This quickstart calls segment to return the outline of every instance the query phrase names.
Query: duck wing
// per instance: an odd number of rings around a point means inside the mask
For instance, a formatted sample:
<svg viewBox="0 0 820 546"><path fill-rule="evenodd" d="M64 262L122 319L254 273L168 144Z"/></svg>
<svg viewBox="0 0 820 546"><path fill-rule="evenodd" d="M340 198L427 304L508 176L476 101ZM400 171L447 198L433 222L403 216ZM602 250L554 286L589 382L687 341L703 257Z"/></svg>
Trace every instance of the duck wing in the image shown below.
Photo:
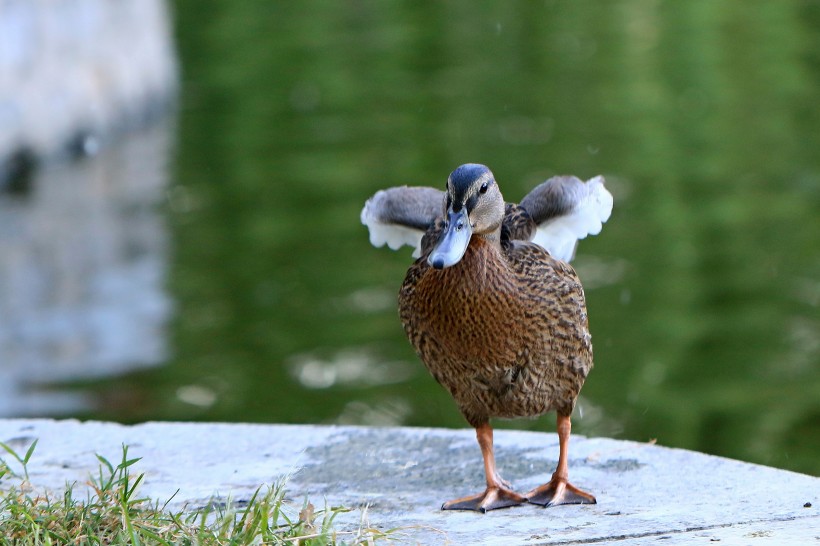
<svg viewBox="0 0 820 546"><path fill-rule="evenodd" d="M445 192L429 187L413 187L401 186L378 191L366 202L361 212L361 222L368 227L371 243L376 247L386 245L395 251L405 244L414 247L413 257L420 257L422 248L422 238L442 214Z"/></svg>
<svg viewBox="0 0 820 546"><path fill-rule="evenodd" d="M605 179L601 176L597 176L585 182L573 176L555 176L540 184L521 200L520 205L538 227L530 240L544 248L555 258L568 262L574 257L578 241L589 235L596 235L601 231L603 223L607 221L612 211L613 197L605 187Z"/></svg>

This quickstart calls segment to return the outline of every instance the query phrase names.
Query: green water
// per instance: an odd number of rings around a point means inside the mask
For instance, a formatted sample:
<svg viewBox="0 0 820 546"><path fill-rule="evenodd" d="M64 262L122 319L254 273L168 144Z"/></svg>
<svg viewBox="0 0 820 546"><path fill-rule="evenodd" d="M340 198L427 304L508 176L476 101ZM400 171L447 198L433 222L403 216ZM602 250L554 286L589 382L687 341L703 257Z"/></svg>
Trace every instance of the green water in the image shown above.
<svg viewBox="0 0 820 546"><path fill-rule="evenodd" d="M601 235L581 242L576 266L586 286L596 360L574 417L574 433L658 442L820 475L820 1L394 2L207 2L188 0L176 3L176 26L183 76L177 155L167 212L173 238L169 285L177 310L170 337L174 355L166 366L96 386L100 402L94 417L129 421L164 419L466 426L448 395L429 377L403 336L394 299L411 254L372 248L357 216L365 199L379 188L403 184L443 185L451 169L467 161L491 166L507 199L517 201L533 186L553 173L604 174L615 197L615 211ZM553 416L498 425L553 431Z"/></svg>

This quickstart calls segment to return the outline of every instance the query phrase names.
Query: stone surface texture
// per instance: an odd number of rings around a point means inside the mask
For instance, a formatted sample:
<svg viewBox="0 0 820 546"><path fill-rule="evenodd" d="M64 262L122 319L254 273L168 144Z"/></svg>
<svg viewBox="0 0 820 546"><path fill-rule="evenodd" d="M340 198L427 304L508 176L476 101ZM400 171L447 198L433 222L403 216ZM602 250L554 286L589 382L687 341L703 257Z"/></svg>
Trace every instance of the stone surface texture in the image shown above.
<svg viewBox="0 0 820 546"><path fill-rule="evenodd" d="M116 463L127 444L129 457L142 457L133 472L145 474L141 494L163 502L172 497L171 508L198 508L210 502L247 501L260 485L271 484L287 475L289 504L296 514L307 496L316 507L341 505L354 509L336 519L339 528L359 526L363 515L370 526L383 529L399 528L392 536L401 543L507 545L576 544L616 543L620 545L659 544L820 544L820 478L657 445L600 438L574 437L570 447L570 478L576 485L597 495L598 505L548 507L527 505L486 513L440 511L442 501L483 490L484 478L480 455L472 430L238 424L148 423L130 426L99 422L14 419L0 421L0 440L22 454L35 439L39 440L28 469L33 487L60 490L68 483L85 484L98 467L97 453ZM500 472L521 493L548 480L557 461L558 443L555 434L497 430L496 453ZM21 470L14 459L0 450L0 455L16 472ZM0 490L11 485L9 479L0 482Z"/></svg>

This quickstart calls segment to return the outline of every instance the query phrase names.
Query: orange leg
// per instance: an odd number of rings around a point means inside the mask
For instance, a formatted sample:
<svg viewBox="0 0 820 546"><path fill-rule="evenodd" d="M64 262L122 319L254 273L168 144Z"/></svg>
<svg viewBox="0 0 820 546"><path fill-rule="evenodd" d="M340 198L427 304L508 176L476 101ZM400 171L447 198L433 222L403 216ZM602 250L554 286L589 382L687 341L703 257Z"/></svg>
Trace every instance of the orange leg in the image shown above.
<svg viewBox="0 0 820 546"><path fill-rule="evenodd" d="M557 431L559 438L559 459L557 468L549 482L530 491L526 496L529 502L547 507L565 504L597 504L594 496L575 487L568 482L568 446L571 430L570 416L557 415Z"/></svg>
<svg viewBox="0 0 820 546"><path fill-rule="evenodd" d="M442 510L475 510L483 513L489 510L514 506L528 502L525 497L516 493L510 489L510 484L501 479L496 469L493 447L493 432L489 422L476 427L476 435L483 457L487 486L484 492L476 495L461 498L446 502L442 506Z"/></svg>

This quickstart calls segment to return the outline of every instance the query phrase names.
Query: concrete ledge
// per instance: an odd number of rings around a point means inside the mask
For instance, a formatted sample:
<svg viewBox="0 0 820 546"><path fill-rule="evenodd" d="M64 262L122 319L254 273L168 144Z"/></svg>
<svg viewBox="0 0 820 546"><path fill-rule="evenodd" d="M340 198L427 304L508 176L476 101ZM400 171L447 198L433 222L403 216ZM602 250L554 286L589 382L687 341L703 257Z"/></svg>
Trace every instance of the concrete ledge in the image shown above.
<svg viewBox="0 0 820 546"><path fill-rule="evenodd" d="M652 544L815 544L820 542L820 478L676 449L611 439L574 437L570 449L570 475L573 482L597 495L599 505L545 508L529 505L484 514L439 511L441 501L483 489L482 463L472 430L272 425L152 423L128 426L110 423L43 420L0 420L0 439L23 453L34 439L40 439L28 471L33 486L60 489L68 482L84 483L98 466L95 453L119 461L122 443L129 446L129 456L143 457L134 470L146 474L142 494L164 502L177 492L173 506L203 506L215 495L247 500L257 487L291 473L288 490L296 508L307 495L316 504L342 505L353 508L367 504L370 524L384 529L402 527L401 537L414 544L583 544L613 541L623 545ZM521 492L548 480L557 459L557 437L553 434L511 431L496 431L497 460L501 473ZM337 520L340 526L357 526L362 513L354 511Z"/></svg>

